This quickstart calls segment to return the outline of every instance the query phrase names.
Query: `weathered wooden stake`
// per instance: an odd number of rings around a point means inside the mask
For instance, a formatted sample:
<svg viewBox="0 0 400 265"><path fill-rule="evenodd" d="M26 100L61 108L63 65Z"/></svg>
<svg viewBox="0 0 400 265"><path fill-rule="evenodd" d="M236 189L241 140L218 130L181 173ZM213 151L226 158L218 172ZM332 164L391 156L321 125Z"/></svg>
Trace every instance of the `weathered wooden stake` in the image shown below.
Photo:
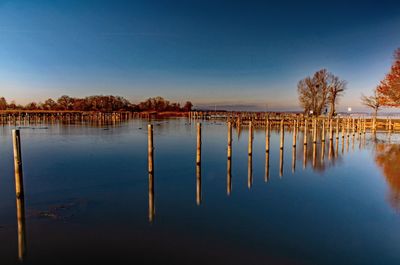
<svg viewBox="0 0 400 265"><path fill-rule="evenodd" d="M153 164L154 160L153 153L154 148L153 147L153 126L152 124L148 124L148 171L149 173L153 173L154 171Z"/></svg>
<svg viewBox="0 0 400 265"><path fill-rule="evenodd" d="M297 130L296 121L294 121L293 132L293 142L292 146L295 147L296 147L297 137Z"/></svg>
<svg viewBox="0 0 400 265"><path fill-rule="evenodd" d="M284 147L284 121L282 118L280 125L280 149L283 149Z"/></svg>
<svg viewBox="0 0 400 265"><path fill-rule="evenodd" d="M197 123L197 140L196 157L196 164L199 165L201 164L201 143L202 145L201 136L201 123Z"/></svg>
<svg viewBox="0 0 400 265"><path fill-rule="evenodd" d="M12 130L13 147L14 161L15 181L16 199L17 215L18 235L18 257L21 262L23 261L25 256L26 250L25 223L25 217L24 194L22 162L21 147L20 130Z"/></svg>
<svg viewBox="0 0 400 265"><path fill-rule="evenodd" d="M307 145L307 132L308 128L307 119L305 119L304 124L304 134L303 132L304 136L303 143L305 145Z"/></svg>
<svg viewBox="0 0 400 265"><path fill-rule="evenodd" d="M268 118L267 117L266 124L265 141L265 148L267 153L269 152L270 144L270 123Z"/></svg>
<svg viewBox="0 0 400 265"><path fill-rule="evenodd" d="M227 144L228 144L227 154L228 160L230 160L232 156L232 126L231 122L228 122L228 140Z"/></svg>
<svg viewBox="0 0 400 265"><path fill-rule="evenodd" d="M252 151L253 135L253 128L251 120L249 123L249 128L248 143L248 154L249 156L252 155Z"/></svg>

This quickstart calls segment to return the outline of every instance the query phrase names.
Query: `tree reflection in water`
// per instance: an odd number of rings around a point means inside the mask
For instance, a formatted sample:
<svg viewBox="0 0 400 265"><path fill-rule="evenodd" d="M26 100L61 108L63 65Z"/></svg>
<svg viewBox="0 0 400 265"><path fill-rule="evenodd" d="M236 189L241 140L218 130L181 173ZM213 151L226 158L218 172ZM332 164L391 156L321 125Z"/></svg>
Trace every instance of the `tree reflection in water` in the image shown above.
<svg viewBox="0 0 400 265"><path fill-rule="evenodd" d="M376 143L375 154L375 159L376 163L382 170L384 176L389 187L388 199L393 208L400 212L400 159L400 145L391 144L383 143Z"/></svg>

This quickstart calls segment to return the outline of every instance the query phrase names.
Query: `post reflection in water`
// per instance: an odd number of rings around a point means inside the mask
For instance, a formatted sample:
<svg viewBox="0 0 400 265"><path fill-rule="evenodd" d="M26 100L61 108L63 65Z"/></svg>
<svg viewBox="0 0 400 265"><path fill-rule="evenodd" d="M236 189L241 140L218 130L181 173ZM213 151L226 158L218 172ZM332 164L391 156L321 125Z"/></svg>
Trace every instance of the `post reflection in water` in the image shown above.
<svg viewBox="0 0 400 265"><path fill-rule="evenodd" d="M304 170L307 166L307 144L304 144L303 147L303 168Z"/></svg>
<svg viewBox="0 0 400 265"><path fill-rule="evenodd" d="M335 145L335 157L337 158L338 157L339 143L339 138L336 138Z"/></svg>
<svg viewBox="0 0 400 265"><path fill-rule="evenodd" d="M153 222L155 214L155 210L154 195L154 176L152 172L149 172L148 179L149 177L148 197L149 195L149 205L148 214L149 222Z"/></svg>
<svg viewBox="0 0 400 265"><path fill-rule="evenodd" d="M280 165L279 169L280 168L279 172L279 176L282 177L283 175L283 166L284 160L283 162L284 158L284 151L281 147L280 152Z"/></svg>
<svg viewBox="0 0 400 265"><path fill-rule="evenodd" d="M17 208L18 236L18 258L20 262L23 262L25 258L26 254L26 238L25 217L25 212L24 199L23 197L21 198L17 198L16 203Z"/></svg>
<svg viewBox="0 0 400 265"><path fill-rule="evenodd" d="M227 160L227 195L230 195L232 190L232 184L231 167L231 161L232 163L230 156Z"/></svg>
<svg viewBox="0 0 400 265"><path fill-rule="evenodd" d="M197 164L196 167L196 204L199 205L200 205L202 200L201 179L201 168L200 164Z"/></svg>
<svg viewBox="0 0 400 265"><path fill-rule="evenodd" d="M265 169L265 179L264 177L265 182L268 182L269 178L269 151L267 151L266 154Z"/></svg>
<svg viewBox="0 0 400 265"><path fill-rule="evenodd" d="M333 145L333 140L331 139L329 141L328 154L328 158L330 161L332 157Z"/></svg>
<svg viewBox="0 0 400 265"><path fill-rule="evenodd" d="M253 179L253 174L252 170L253 172L252 165L252 156L250 153L248 156L248 188L250 189L252 187Z"/></svg>
<svg viewBox="0 0 400 265"><path fill-rule="evenodd" d="M296 163L296 146L293 146L292 149L292 173L295 173Z"/></svg>
<svg viewBox="0 0 400 265"><path fill-rule="evenodd" d="M314 169L316 165L316 152L317 148L316 143L313 143L313 152L312 163Z"/></svg>

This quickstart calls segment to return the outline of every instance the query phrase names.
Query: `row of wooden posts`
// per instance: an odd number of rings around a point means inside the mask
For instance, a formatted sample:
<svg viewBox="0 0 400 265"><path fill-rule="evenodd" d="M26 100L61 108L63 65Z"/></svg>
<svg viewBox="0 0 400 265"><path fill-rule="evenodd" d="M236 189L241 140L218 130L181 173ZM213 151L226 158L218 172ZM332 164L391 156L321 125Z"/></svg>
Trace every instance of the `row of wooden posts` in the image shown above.
<svg viewBox="0 0 400 265"><path fill-rule="evenodd" d="M154 148L153 143L153 124L148 124L148 161L149 183L149 220L152 221L155 213L154 206L154 157L153 152ZM202 129L202 124L197 122L196 127L196 202L199 206L201 202L201 173ZM366 133L365 121L360 120L356 122L353 119L352 126L349 118L347 121L342 124L341 136L343 140L343 149L345 136L349 140L350 134L354 138L356 134L361 135ZM313 165L315 165L316 153L316 146L318 138L318 131L321 131L320 140L322 147L322 151L321 158L324 159L325 143L325 122L321 122L321 127L318 127L318 120L314 118L311 122L311 127L313 150ZM227 194L230 195L232 188L231 170L232 160L232 133L233 123L228 121L227 126ZM252 167L253 142L254 136L254 127L250 121L248 129L248 187L251 188L253 180ZM329 141L329 154L328 158L331 159L333 147L333 139L336 138L336 157L338 150L338 146L340 135L340 124L338 119L335 127L334 121L330 120L328 125ZM267 118L265 130L265 150L266 156L265 181L268 181L269 175L270 132L272 125ZM285 139L285 122L282 118L280 122L280 137L279 146L280 152L279 175L283 177L283 159ZM293 120L292 164L292 171L294 172L296 164L296 153L297 137L299 129L298 120ZM308 130L309 132L308 120L305 120L303 126L303 138L304 152L303 169L306 166L308 138ZM350 126L352 129L350 132Z"/></svg>
<svg viewBox="0 0 400 265"><path fill-rule="evenodd" d="M18 256L20 260L24 259L26 247L25 228L25 217L24 194L20 130L16 129L12 131L16 197L18 228ZM351 135L362 134L366 135L366 123L362 120L357 121L348 119L341 122L337 119L335 125L333 120L329 120L327 126L329 137L329 142L331 147L335 134L336 138L336 145L338 145L339 134L341 126L341 136L343 140L343 147L345 136L348 140ZM153 131L153 124L148 124L148 165L149 187L149 220L152 221L155 215L154 198L154 154ZM197 123L196 128L196 203L201 205L201 175L202 127L201 123ZM232 188L231 170L232 158L232 134L233 122L229 121L227 125L227 194L230 195ZM312 142L314 149L314 157L317 140L318 131L320 128L320 141L323 145L325 141L326 121L319 122L316 118L311 121ZM253 149L254 127L250 120L248 130L248 187L252 187L252 159ZM269 175L270 130L273 124L267 118L265 129L266 174L265 179L267 182ZM280 125L280 163L279 168L280 176L283 176L283 157L285 126L285 120L281 118ZM292 166L293 171L295 167L295 158L297 138L300 122L294 119L292 125L293 133L293 140L292 145L293 149ZM308 141L308 135L309 128L308 121L306 118L303 124L303 145L307 147ZM304 157L303 166L305 165L307 148L304 148ZM325 151L323 146L322 152Z"/></svg>

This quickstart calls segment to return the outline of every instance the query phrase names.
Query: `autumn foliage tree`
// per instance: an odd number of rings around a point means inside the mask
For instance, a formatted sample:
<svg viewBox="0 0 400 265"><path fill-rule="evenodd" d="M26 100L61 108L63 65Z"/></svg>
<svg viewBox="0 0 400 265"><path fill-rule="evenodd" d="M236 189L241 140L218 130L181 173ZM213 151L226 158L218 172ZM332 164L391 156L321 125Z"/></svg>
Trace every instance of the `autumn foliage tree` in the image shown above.
<svg viewBox="0 0 400 265"><path fill-rule="evenodd" d="M329 113L330 117L335 115L336 109L336 105L340 96L342 96L346 88L346 81L340 79L340 78L329 72L325 69L321 69L312 76L307 77L299 81L297 86L300 104L304 110L306 114L310 113L312 111L313 115L321 115L329 103L330 112Z"/></svg>
<svg viewBox="0 0 400 265"><path fill-rule="evenodd" d="M381 82L377 90L381 99L382 106L396 107L400 107L400 47L394 52L394 61L389 73L386 74L385 78Z"/></svg>

